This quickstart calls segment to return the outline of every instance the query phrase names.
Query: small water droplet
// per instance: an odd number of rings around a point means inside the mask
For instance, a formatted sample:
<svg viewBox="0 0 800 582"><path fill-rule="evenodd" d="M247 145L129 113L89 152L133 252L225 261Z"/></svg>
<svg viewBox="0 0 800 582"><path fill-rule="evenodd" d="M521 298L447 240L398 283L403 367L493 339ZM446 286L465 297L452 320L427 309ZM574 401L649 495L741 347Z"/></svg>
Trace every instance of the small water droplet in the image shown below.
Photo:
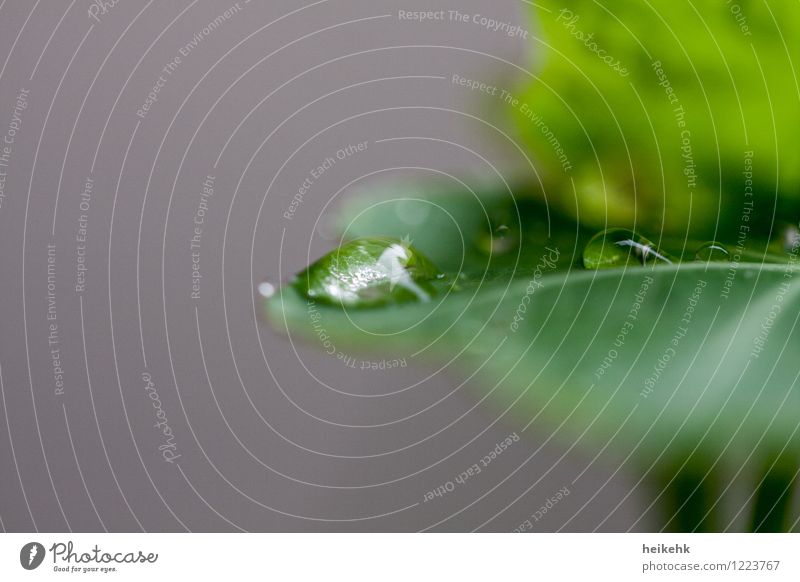
<svg viewBox="0 0 800 582"><path fill-rule="evenodd" d="M351 241L325 255L296 276L293 282L306 296L320 302L344 306L367 307L414 301L429 301L436 293L436 289L432 283L439 279L440 271L406 239L401 240L381 237L367 237Z"/></svg>
<svg viewBox="0 0 800 582"><path fill-rule="evenodd" d="M654 243L631 230L619 228L612 228L600 232L590 239L583 251L583 264L586 269L598 269L619 267L632 263L640 265L663 264L671 264L673 259L656 247Z"/></svg>
<svg viewBox="0 0 800 582"><path fill-rule="evenodd" d="M481 251L487 254L499 255L504 254L516 248L519 243L519 238L517 230L511 228L506 224L501 224L492 230L485 228L480 234L477 240L477 243Z"/></svg>
<svg viewBox="0 0 800 582"><path fill-rule="evenodd" d="M268 282L263 282L258 285L258 292L261 296L265 298L269 298L273 296L276 290L275 286Z"/></svg>
<svg viewBox="0 0 800 582"><path fill-rule="evenodd" d="M695 254L695 259L699 261L713 262L716 261L730 261L730 254L727 248L721 243L715 241L711 241L703 244L698 248Z"/></svg>

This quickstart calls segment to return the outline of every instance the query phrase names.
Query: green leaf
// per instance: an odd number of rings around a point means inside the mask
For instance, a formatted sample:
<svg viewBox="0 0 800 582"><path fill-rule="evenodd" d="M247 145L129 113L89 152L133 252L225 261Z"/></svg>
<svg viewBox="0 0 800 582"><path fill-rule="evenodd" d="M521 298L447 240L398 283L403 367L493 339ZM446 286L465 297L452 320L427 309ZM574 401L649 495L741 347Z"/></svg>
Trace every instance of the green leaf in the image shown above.
<svg viewBox="0 0 800 582"><path fill-rule="evenodd" d="M469 275L462 289L431 302L365 310L315 305L326 331L337 345L370 349L425 349L424 358L450 361L470 374L480 365L489 400L520 429L532 422L559 431L567 443L579 437L587 449L613 438L613 447L646 463L660 455L684 457L696 448L741 464L756 450L772 451L800 443L800 392L796 359L800 348L800 285L795 267L779 264L700 262L589 271L577 266L580 248L574 248L577 229L566 233L567 248L557 235L545 239L541 245L528 244L493 262L469 244L478 241L481 223L491 212L497 196L479 199L471 210L455 196L434 195L425 200L438 208L414 226L391 208L399 203L387 201L370 214L352 206L346 215L361 217L348 224L347 235L411 236L415 245L441 268L451 272L461 266ZM285 287L266 306L268 318L280 329L313 338L315 331L309 323L309 300L293 287Z"/></svg>
<svg viewBox="0 0 800 582"><path fill-rule="evenodd" d="M381 235L412 238L415 246L459 283L458 288L427 303L396 304L372 310L314 304L295 286L286 286L265 304L265 315L277 329L315 343L325 340L341 349L389 351L427 362L444 362L477 379L472 397L494 407L510 427L522 432L532 426L593 453L607 449L638 464L646 475L662 484L674 481L675 488L695 482L698 492L689 498L716 501L703 493L705 472L736 469L747 463L762 471L765 459L781 456L784 461L776 478L773 470L768 485L788 482L800 445L800 397L798 355L800 351L800 286L797 267L785 257L783 264L684 261L673 264L585 270L580 252L592 233L556 216L529 199L512 200L503 190L471 198L444 192L407 197L394 192L357 201L343 212L345 237ZM509 229L518 232L520 245L497 255L483 238L511 216L516 220ZM691 504L675 514L674 525L681 529L710 528L711 518L696 515ZM761 502L759 522L770 528L782 516L770 517L774 495ZM762 249L731 250L733 256L765 257ZM694 256L694 247L673 251L676 256Z"/></svg>
<svg viewBox="0 0 800 582"><path fill-rule="evenodd" d="M629 227L646 219L649 227L684 233L688 227L699 236L713 236L719 214L725 227L735 228L742 210L743 172L748 171L755 202L754 220L768 227L777 201L778 214L796 214L800 200L800 151L795 144L800 122L800 72L800 4L793 2L692 2L685 0L601 3L591 0L578 0L568 3L544 0L531 9L541 34L532 40L531 49L541 67L521 79L513 92L520 103L513 107L495 101L489 106L502 114L535 157L537 169L551 185L573 179L585 210L582 220L600 227L609 216L614 226Z"/></svg>

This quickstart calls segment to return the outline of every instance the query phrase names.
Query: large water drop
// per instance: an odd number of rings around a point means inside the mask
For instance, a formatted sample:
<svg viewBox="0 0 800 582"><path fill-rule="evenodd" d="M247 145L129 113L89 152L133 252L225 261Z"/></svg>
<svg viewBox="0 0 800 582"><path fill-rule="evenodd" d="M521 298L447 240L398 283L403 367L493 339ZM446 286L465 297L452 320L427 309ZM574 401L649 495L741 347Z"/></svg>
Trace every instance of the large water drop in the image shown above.
<svg viewBox="0 0 800 582"><path fill-rule="evenodd" d="M395 303L430 300L436 294L436 289L432 283L440 278L440 273L430 260L413 247L410 241L378 237L367 237L351 241L325 255L295 277L293 284L311 300L323 303L353 307L371 307Z"/></svg>

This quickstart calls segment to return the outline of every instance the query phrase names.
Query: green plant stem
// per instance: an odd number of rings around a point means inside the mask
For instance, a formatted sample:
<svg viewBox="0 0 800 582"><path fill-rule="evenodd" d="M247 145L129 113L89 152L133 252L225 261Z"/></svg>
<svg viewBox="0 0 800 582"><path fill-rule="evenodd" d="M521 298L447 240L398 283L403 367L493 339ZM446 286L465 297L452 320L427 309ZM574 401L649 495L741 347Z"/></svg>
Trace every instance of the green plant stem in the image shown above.
<svg viewBox="0 0 800 582"><path fill-rule="evenodd" d="M702 465L687 464L676 472L665 473L661 481L664 485L664 513L666 521L664 530L675 532L711 532L718 531L718 512L715 504L717 491L716 480L713 474L709 474Z"/></svg>
<svg viewBox="0 0 800 582"><path fill-rule="evenodd" d="M781 458L776 461L772 458L763 471L763 477L757 491L752 518L751 531L756 532L786 532L791 526L788 519L790 512L792 495L798 472L798 465Z"/></svg>

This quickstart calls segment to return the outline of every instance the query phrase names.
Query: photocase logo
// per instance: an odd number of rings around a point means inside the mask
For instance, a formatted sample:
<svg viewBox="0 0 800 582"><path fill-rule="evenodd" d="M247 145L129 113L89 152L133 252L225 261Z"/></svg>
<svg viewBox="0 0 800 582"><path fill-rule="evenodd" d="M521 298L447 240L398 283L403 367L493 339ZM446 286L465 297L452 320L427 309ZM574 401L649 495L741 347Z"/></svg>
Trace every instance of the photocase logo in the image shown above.
<svg viewBox="0 0 800 582"><path fill-rule="evenodd" d="M43 545L37 542L29 542L23 546L20 552L20 562L23 568L27 570L33 570L40 566L45 557L45 549Z"/></svg>

